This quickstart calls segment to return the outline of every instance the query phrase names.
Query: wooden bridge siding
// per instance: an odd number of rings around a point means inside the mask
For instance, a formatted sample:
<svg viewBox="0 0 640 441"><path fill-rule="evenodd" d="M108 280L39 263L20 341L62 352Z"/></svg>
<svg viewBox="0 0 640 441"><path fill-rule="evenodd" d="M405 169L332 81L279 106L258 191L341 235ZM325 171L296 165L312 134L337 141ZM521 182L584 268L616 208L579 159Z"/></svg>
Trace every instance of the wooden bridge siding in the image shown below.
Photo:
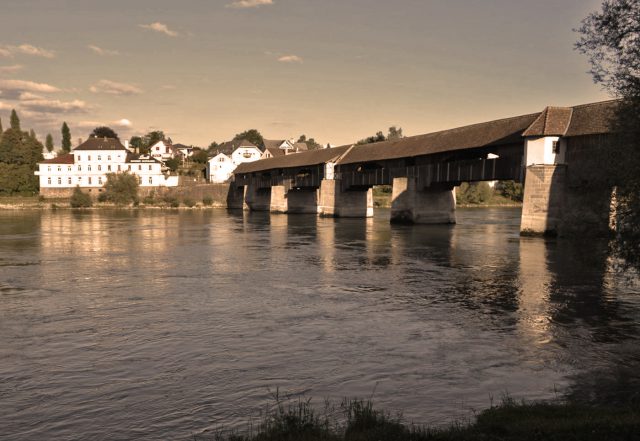
<svg viewBox="0 0 640 441"><path fill-rule="evenodd" d="M300 167L288 169L276 170L260 173L244 174L236 175L235 180L235 185L239 186L248 185L253 185L258 189L265 188L269 188L273 186L284 186L286 190L293 188L306 188L319 187L321 182L324 177L324 165L315 165L317 166ZM298 176L304 170L310 170L312 174L303 176Z"/></svg>

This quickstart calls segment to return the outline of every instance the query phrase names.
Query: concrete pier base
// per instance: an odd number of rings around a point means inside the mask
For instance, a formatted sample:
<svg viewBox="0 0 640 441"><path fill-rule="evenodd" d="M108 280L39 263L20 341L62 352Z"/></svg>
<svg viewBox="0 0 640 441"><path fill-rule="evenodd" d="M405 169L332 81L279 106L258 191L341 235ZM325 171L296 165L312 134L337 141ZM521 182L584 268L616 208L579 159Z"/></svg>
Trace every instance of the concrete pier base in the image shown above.
<svg viewBox="0 0 640 441"><path fill-rule="evenodd" d="M237 187L232 184L229 188L227 196L227 208L233 210L237 210L248 209L248 208L245 202L245 196L246 186Z"/></svg>
<svg viewBox="0 0 640 441"><path fill-rule="evenodd" d="M271 207L271 188L257 188L252 185L247 185L245 188L245 202L248 207L250 211L270 211Z"/></svg>
<svg viewBox="0 0 640 441"><path fill-rule="evenodd" d="M270 211L273 213L288 213L288 203L287 192L284 186L280 185L276 185L271 187L270 198Z"/></svg>
<svg viewBox="0 0 640 441"><path fill-rule="evenodd" d="M456 224L455 205L455 194L452 186L436 186L424 189L419 189L415 178L402 177L393 179L391 214L391 222L398 223L427 224Z"/></svg>
<svg viewBox="0 0 640 441"><path fill-rule="evenodd" d="M340 180L322 180L320 190L320 202L318 208L318 213L323 216L336 217L373 217L373 194L371 188L359 190L354 190L342 191Z"/></svg>
<svg viewBox="0 0 640 441"><path fill-rule="evenodd" d="M563 208L566 204L566 165L529 165L526 170L523 204L520 231L522 235L557 235L562 219Z"/></svg>
<svg viewBox="0 0 640 441"><path fill-rule="evenodd" d="M319 212L318 203L318 190L314 188L315 189L293 189L289 190L286 196L287 197L288 213L293 213L316 214Z"/></svg>

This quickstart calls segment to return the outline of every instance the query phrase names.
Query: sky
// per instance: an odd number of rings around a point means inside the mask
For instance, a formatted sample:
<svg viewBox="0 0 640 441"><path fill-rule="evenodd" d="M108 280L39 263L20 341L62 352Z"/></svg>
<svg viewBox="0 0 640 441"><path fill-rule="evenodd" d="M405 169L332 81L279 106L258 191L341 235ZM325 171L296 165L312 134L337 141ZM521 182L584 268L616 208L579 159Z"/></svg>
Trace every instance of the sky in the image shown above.
<svg viewBox="0 0 640 441"><path fill-rule="evenodd" d="M50 132L59 147L61 122L69 123L74 141L86 137L97 125L109 125L124 139L161 129L176 143L201 146L232 139L235 134L254 127L268 139L291 139L303 133L321 143L348 144L394 125L402 127L405 135L416 135L501 118L541 111L548 105L568 106L610 99L591 79L587 59L573 48L578 36L573 30L587 14L600 8L601 1L592 0L222 0L2 0L0 7L0 119L6 129L11 109L18 111L23 129L33 128L42 139Z"/></svg>

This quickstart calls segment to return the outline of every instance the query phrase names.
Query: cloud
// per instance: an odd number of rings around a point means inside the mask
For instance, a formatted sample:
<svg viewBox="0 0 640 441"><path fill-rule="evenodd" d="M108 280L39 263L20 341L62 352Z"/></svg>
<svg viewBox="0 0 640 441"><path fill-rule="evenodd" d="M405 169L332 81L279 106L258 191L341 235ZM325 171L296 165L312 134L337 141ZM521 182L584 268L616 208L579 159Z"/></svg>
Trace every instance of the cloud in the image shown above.
<svg viewBox="0 0 640 441"><path fill-rule="evenodd" d="M178 32L169 29L167 25L159 22L153 22L155 23L147 24L140 24L139 27L157 32L163 33L167 35L172 37L176 37L179 35Z"/></svg>
<svg viewBox="0 0 640 441"><path fill-rule="evenodd" d="M13 108L13 107L5 103L1 102L0 103L0 110L8 110Z"/></svg>
<svg viewBox="0 0 640 441"><path fill-rule="evenodd" d="M4 66L0 66L0 74L5 73L11 73L16 72L24 68L24 66L23 65L15 64L16 65Z"/></svg>
<svg viewBox="0 0 640 441"><path fill-rule="evenodd" d="M278 58L279 63L280 62L287 63L303 63L303 59L300 57L296 55L286 55Z"/></svg>
<svg viewBox="0 0 640 441"><path fill-rule="evenodd" d="M22 92L19 96L19 100L21 101L40 100L45 99L43 96L31 93L32 92Z"/></svg>
<svg viewBox="0 0 640 441"><path fill-rule="evenodd" d="M94 93L103 93L107 94L123 96L128 95L135 95L143 93L143 90L133 85L125 83L120 83L104 79L89 88L90 91Z"/></svg>
<svg viewBox="0 0 640 441"><path fill-rule="evenodd" d="M178 86L172 85L166 84L168 85L163 85L162 84L161 89L166 90L176 90Z"/></svg>
<svg viewBox="0 0 640 441"><path fill-rule="evenodd" d="M32 112L49 113L83 113L89 110L87 103L81 100L66 101L39 99L35 99L22 102L21 104L21 108Z"/></svg>
<svg viewBox="0 0 640 441"><path fill-rule="evenodd" d="M0 46L0 56L8 57L12 57L16 54L22 54L41 57L48 58L55 58L55 52L53 51L38 47L28 44L22 44L18 46L7 45L5 46Z"/></svg>
<svg viewBox="0 0 640 441"><path fill-rule="evenodd" d="M115 125L121 127L131 127L132 125L131 121L125 118L123 118L119 120L114 122Z"/></svg>
<svg viewBox="0 0 640 441"><path fill-rule="evenodd" d="M48 93L60 92L60 89L45 83L40 83L29 81L8 79L4 80L0 79L0 92L2 92L3 97L7 99L19 99L21 93L25 92Z"/></svg>
<svg viewBox="0 0 640 441"><path fill-rule="evenodd" d="M88 45L87 47L91 50L98 55L103 56L115 56L120 55L120 52L116 50L112 50L101 48L95 45Z"/></svg>
<svg viewBox="0 0 640 441"><path fill-rule="evenodd" d="M268 5L272 5L274 4L273 0L236 0L231 3L226 5L226 7L239 9L254 8L263 6Z"/></svg>

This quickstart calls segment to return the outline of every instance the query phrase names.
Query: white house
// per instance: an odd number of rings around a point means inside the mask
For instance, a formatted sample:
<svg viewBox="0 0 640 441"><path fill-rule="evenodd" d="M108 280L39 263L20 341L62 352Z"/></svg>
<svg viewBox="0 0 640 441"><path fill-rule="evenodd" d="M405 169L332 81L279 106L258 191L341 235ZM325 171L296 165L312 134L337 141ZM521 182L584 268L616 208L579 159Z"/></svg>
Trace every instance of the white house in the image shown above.
<svg viewBox="0 0 640 441"><path fill-rule="evenodd" d="M272 157L281 156L292 153L296 153L308 150L306 143L302 142L293 143L292 141L288 140L268 140L264 140L265 149L263 153L261 158L264 159Z"/></svg>
<svg viewBox="0 0 640 441"><path fill-rule="evenodd" d="M121 173L128 172L137 175L140 187L150 187L159 186L172 187L178 185L178 176L167 176L162 173L162 163L155 159L135 159L117 139L109 138L90 138L69 153L39 163L39 169L34 174L39 176L40 186L40 193L45 196L50 195L64 195L77 186L86 189L90 192L94 189L100 192L106 181L106 174L111 173Z"/></svg>
<svg viewBox="0 0 640 441"><path fill-rule="evenodd" d="M223 153L219 153L219 154L210 159L207 164L207 179L213 183L222 183L227 181L231 176L236 167L231 158Z"/></svg>
<svg viewBox="0 0 640 441"><path fill-rule="evenodd" d="M236 166L242 163L255 161L261 159L262 152L259 148L250 142L246 140L242 140L238 143L238 147L232 152L231 157L233 164Z"/></svg>
<svg viewBox="0 0 640 441"><path fill-rule="evenodd" d="M161 140L151 146L149 154L152 158L157 159L164 162L165 161L173 158L176 154L177 149L174 149L170 143Z"/></svg>

